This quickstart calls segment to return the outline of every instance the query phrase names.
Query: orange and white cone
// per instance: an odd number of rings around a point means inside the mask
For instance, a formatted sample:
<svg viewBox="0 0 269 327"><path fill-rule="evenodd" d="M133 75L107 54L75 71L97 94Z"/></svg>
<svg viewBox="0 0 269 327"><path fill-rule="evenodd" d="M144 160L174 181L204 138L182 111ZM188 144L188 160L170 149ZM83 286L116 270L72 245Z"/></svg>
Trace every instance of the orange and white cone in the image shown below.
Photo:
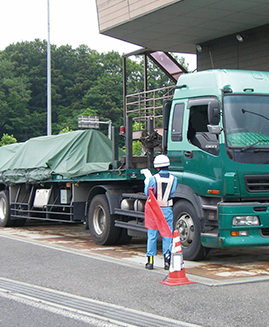
<svg viewBox="0 0 269 327"><path fill-rule="evenodd" d="M160 281L160 283L171 286L174 286L188 284L193 284L196 282L191 281L187 278L185 274L185 270L183 256L179 234L178 230L174 230L173 240L173 244L171 254L171 260L169 270L169 275L165 277L164 281Z"/></svg>

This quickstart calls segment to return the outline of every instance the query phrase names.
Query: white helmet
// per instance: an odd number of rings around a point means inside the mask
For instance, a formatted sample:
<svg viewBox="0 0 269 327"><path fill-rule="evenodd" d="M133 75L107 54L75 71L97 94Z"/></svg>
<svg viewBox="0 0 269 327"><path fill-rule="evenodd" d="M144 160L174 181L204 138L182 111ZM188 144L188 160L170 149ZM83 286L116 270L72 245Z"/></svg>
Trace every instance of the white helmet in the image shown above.
<svg viewBox="0 0 269 327"><path fill-rule="evenodd" d="M170 165L170 161L168 157L165 155L161 155L163 154L156 156L153 163L154 163L154 168L158 168L167 167Z"/></svg>

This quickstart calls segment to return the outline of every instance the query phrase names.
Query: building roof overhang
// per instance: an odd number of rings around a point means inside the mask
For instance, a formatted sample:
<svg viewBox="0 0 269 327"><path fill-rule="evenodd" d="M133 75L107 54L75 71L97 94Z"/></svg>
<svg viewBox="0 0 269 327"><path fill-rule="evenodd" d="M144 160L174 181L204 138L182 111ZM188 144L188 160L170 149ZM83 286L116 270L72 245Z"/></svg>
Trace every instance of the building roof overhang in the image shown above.
<svg viewBox="0 0 269 327"><path fill-rule="evenodd" d="M269 0L188 0L178 1L158 9L122 22L116 26L115 25L100 31L100 33L106 35L132 43L149 49L156 50L171 51L185 53L196 53L196 45L202 43L228 35L239 33L246 30L265 25L269 23Z"/></svg>

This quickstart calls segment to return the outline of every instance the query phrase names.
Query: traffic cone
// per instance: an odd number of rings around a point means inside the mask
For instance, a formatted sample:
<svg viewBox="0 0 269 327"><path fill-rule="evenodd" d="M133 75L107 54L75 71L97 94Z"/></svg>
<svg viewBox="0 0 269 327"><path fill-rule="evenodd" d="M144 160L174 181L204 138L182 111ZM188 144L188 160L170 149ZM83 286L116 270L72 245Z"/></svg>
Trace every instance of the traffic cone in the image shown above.
<svg viewBox="0 0 269 327"><path fill-rule="evenodd" d="M173 240L173 244L171 254L171 260L169 269L169 273L165 278L164 280L160 281L160 283L171 286L183 285L188 284L193 284L196 282L191 281L186 277L185 273L185 269L184 265L183 256L179 234L178 230L174 230Z"/></svg>

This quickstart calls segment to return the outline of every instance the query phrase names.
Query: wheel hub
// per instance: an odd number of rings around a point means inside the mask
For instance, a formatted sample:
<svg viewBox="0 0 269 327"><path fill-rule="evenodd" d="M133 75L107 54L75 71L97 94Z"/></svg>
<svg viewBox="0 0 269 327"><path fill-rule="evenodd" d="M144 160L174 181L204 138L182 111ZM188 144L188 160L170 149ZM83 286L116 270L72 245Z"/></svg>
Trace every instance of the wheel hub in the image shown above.
<svg viewBox="0 0 269 327"><path fill-rule="evenodd" d="M1 221L4 220L4 219L6 215L6 204L4 200L2 199L0 199L0 219Z"/></svg>
<svg viewBox="0 0 269 327"><path fill-rule="evenodd" d="M100 205L96 207L93 214L93 223L94 229L96 233L96 234L100 235L104 232L105 228L105 213L102 207Z"/></svg>
<svg viewBox="0 0 269 327"><path fill-rule="evenodd" d="M176 225L176 229L178 229L181 242L182 246L185 247L189 247L192 243L194 239L194 223L192 217L187 213L182 213L178 220L177 221Z"/></svg>

